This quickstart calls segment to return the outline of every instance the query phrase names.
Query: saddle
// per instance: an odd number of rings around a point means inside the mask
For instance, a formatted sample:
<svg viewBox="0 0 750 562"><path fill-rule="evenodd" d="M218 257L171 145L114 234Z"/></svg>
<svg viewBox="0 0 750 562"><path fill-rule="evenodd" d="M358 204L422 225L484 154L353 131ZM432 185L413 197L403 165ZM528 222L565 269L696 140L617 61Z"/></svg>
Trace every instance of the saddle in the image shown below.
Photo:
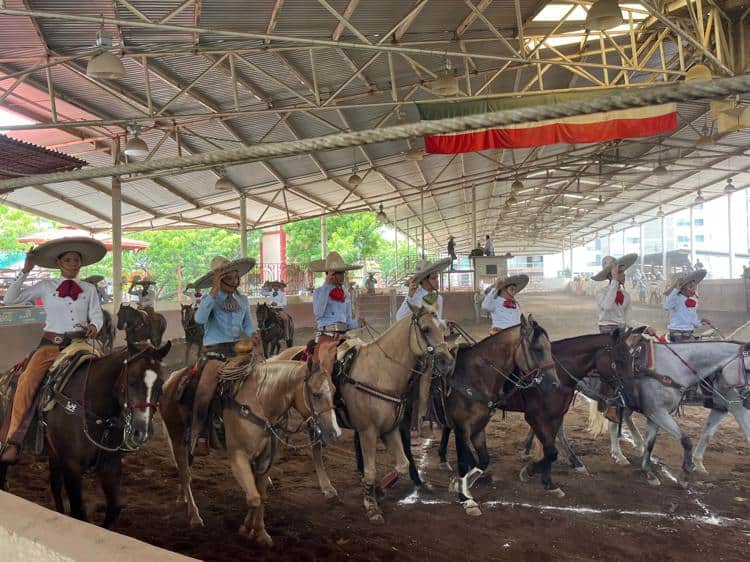
<svg viewBox="0 0 750 562"><path fill-rule="evenodd" d="M346 346L343 350L341 348L345 346L347 340L343 340L337 350L337 358L334 363L334 367L332 379L334 384L335 390L333 400L338 424L347 429L354 429L349 414L348 410L341 394L341 389L345 381L349 380L351 371L358 354L359 345Z"/></svg>
<svg viewBox="0 0 750 562"><path fill-rule="evenodd" d="M42 412L49 412L59 403L68 411L75 414L75 409L71 410L71 402L67 399L63 399L63 393L72 375L83 365L87 362L102 356L101 352L83 340L76 340L64 349L56 359L42 383L41 390L40 408Z"/></svg>

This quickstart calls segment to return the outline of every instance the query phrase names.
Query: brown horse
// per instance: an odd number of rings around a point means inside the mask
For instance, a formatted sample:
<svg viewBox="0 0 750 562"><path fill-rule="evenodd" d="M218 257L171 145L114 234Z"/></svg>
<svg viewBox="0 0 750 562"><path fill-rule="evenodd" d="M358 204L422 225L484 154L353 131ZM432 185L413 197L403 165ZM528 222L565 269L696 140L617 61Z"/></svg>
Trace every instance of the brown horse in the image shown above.
<svg viewBox="0 0 750 562"><path fill-rule="evenodd" d="M161 361L170 350L171 342L158 349L149 346L132 356L124 347L107 356L90 360L78 367L61 393L55 395L56 406L46 415L46 442L49 455L50 483L57 512L65 513L62 491L64 484L70 506L70 516L86 521L87 517L81 487L83 474L90 469L96 470L106 499L106 509L103 527L110 527L116 520L122 508L119 493L122 468L122 452L135 450L146 444L152 433L152 417L158 405L162 384ZM4 487L6 465L0 465L0 487Z"/></svg>
<svg viewBox="0 0 750 562"><path fill-rule="evenodd" d="M103 318L103 322L102 327L97 334L96 339L101 345L103 350L109 353L113 350L115 335L115 328L111 313L106 310L102 310Z"/></svg>
<svg viewBox="0 0 750 562"><path fill-rule="evenodd" d="M126 342L132 354L138 349L138 343L143 342L150 341L154 347L159 347L164 333L165 333L167 322L165 317L159 313L154 313L153 318L145 312L123 303L120 307L117 314L117 329L126 331Z"/></svg>
<svg viewBox="0 0 750 562"><path fill-rule="evenodd" d="M267 479L265 475L273 461L271 448L276 435L283 431L281 423L291 407L300 413L310 426L314 443L330 443L341 435L333 411L333 386L328 375L311 359L306 362L275 360L249 366L233 398L223 397L223 415L228 453L233 472L244 491L249 511L239 533L256 538L259 543L270 545L272 541L265 530L263 520L263 506L266 496ZM203 522L192 493L190 468L193 460L188 451L186 433L190 425L191 406L181 402L178 393L181 381L188 373L188 369L182 369L171 374L165 385L165 391L160 410L170 441L171 450L180 476L178 501L186 502L190 526L202 526Z"/></svg>
<svg viewBox="0 0 750 562"><path fill-rule="evenodd" d="M183 304L181 307L181 321L185 335L185 353L184 364L188 364L190 353L193 347L197 345L197 358L201 355L203 346L204 326L195 322L195 310L193 306Z"/></svg>

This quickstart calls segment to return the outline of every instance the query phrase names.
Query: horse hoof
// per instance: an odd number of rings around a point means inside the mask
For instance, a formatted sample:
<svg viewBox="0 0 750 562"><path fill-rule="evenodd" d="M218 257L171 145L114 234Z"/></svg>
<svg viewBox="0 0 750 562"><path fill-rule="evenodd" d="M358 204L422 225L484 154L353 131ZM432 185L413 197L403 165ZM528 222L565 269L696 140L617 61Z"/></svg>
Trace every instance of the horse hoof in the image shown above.
<svg viewBox="0 0 750 562"><path fill-rule="evenodd" d="M618 456L620 457L613 457L617 465L625 466L630 465L629 461L626 457L622 456Z"/></svg>
<svg viewBox="0 0 750 562"><path fill-rule="evenodd" d="M332 486L322 490L325 497L325 498L330 499L334 499L338 497L338 495L337 490L333 487Z"/></svg>
<svg viewBox="0 0 750 562"><path fill-rule="evenodd" d="M582 465L581 466L575 467L574 466L574 471L584 475L589 476L590 474L586 467L587 466Z"/></svg>
<svg viewBox="0 0 750 562"><path fill-rule="evenodd" d="M254 537L255 531L251 528L247 528L243 523L238 530L238 534L247 538L251 539Z"/></svg>
<svg viewBox="0 0 750 562"><path fill-rule="evenodd" d="M463 502L462 505L465 511L466 515L474 517L482 516L482 512L476 501L470 499Z"/></svg>
<svg viewBox="0 0 750 562"><path fill-rule="evenodd" d="M455 493L459 493L460 491L460 479L455 477L452 477L449 482L449 487L448 485L449 492Z"/></svg>
<svg viewBox="0 0 750 562"><path fill-rule="evenodd" d="M273 545L273 541L269 534L265 531L263 531L257 535L255 541L260 545L264 547L270 547Z"/></svg>
<svg viewBox="0 0 750 562"><path fill-rule="evenodd" d="M548 493L559 498L563 498L565 497L565 493L560 488L557 488L553 489L547 490Z"/></svg>
<svg viewBox="0 0 750 562"><path fill-rule="evenodd" d="M384 524L384 519L382 514L378 512L368 515L368 518L370 523L379 525Z"/></svg>
<svg viewBox="0 0 750 562"><path fill-rule="evenodd" d="M204 526L204 522L202 518L199 514L196 514L190 517L190 519L189 524L191 528L203 527Z"/></svg>
<svg viewBox="0 0 750 562"><path fill-rule="evenodd" d="M704 465L702 461L696 461L694 467L693 471L702 474L707 476L708 472Z"/></svg>
<svg viewBox="0 0 750 562"><path fill-rule="evenodd" d="M442 470L449 471L447 472L452 472L453 470L452 466L451 465L448 461L442 461L444 462L440 462L439 467Z"/></svg>
<svg viewBox="0 0 750 562"><path fill-rule="evenodd" d="M653 487L657 487L660 486L661 482L660 481L657 477L652 475L653 476L647 476L647 481L649 485Z"/></svg>
<svg viewBox="0 0 750 562"><path fill-rule="evenodd" d="M527 482L530 480L531 476L528 472L528 467L524 466L521 470L519 474L519 477L522 482Z"/></svg>

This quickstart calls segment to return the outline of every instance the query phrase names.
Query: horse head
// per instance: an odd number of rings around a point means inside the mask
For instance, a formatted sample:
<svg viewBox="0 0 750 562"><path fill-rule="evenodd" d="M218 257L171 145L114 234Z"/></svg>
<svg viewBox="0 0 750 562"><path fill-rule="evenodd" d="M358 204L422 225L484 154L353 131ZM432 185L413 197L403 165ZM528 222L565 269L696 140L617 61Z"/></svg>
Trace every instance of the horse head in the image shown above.
<svg viewBox="0 0 750 562"><path fill-rule="evenodd" d="M181 319L183 327L188 327L192 319L192 305L188 304L181 304Z"/></svg>
<svg viewBox="0 0 750 562"><path fill-rule="evenodd" d="M319 440L326 444L332 443L338 439L342 433L336 419L334 401L333 403L334 386L329 373L323 368L319 362L313 359L313 350L308 349L308 359L305 367L307 371L304 381L304 385L300 396L295 396L295 408L304 416L308 417L314 436L313 440Z"/></svg>
<svg viewBox="0 0 750 562"><path fill-rule="evenodd" d="M535 321L531 314L527 318L522 314L520 328L520 344L516 349L514 356L515 365L522 371L524 379L538 380L540 388L543 392L549 392L560 388L560 381L555 367L550 340L545 329Z"/></svg>
<svg viewBox="0 0 750 562"><path fill-rule="evenodd" d="M453 348L452 344L446 341L446 333L445 326L438 317L436 309L430 305L415 306L411 302L407 302L412 314L410 335L409 342L412 353L418 357L429 357L434 361L434 367L440 373L451 373L455 363L455 357L452 352Z"/></svg>
<svg viewBox="0 0 750 562"><path fill-rule="evenodd" d="M118 310L117 315L117 330L125 330L127 326L128 318L131 310L132 310L130 306L125 304L121 304Z"/></svg>
<svg viewBox="0 0 750 562"><path fill-rule="evenodd" d="M157 349L149 345L136 354L125 359L117 383L117 398L123 413L124 425L124 447L128 449L135 449L144 445L152 435L152 424L153 414L158 408L162 387L165 377L162 367L162 361L172 347L169 340L165 345Z"/></svg>

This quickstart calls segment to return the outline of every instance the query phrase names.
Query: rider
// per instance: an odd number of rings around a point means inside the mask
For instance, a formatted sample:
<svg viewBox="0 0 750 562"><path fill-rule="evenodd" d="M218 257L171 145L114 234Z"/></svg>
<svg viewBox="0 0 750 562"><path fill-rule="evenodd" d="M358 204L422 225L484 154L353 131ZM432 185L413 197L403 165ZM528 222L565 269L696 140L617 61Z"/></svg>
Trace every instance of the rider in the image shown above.
<svg viewBox="0 0 750 562"><path fill-rule="evenodd" d="M598 324L600 333L611 333L618 329L627 329L631 306L631 298L624 287L626 270L638 260L638 254L632 253L617 259L611 256L605 256L602 260L602 270L591 278L595 281L608 281L607 286L599 290L596 294L596 299L598 310ZM620 405L636 405L640 404L637 386L632 378L626 377L620 377L619 381L610 381L604 380L603 394L609 407L606 414L611 421L618 421L617 406L612 402L617 401L625 403ZM623 396L615 397L618 382L622 386ZM647 333L655 335L653 329L647 328Z"/></svg>
<svg viewBox="0 0 750 562"><path fill-rule="evenodd" d="M107 300L107 296L106 287L101 286L100 284L105 278L101 275L92 275L85 278L81 281L94 285L96 289L100 304L104 304Z"/></svg>
<svg viewBox="0 0 750 562"><path fill-rule="evenodd" d="M203 297L195 315L195 322L204 326L203 351L208 354L201 372L193 403L191 433L191 445L195 456L204 456L209 455L207 418L218 381L219 372L224 363L236 355L235 346L239 341L251 339L255 350L262 350L262 345L252 321L249 302L246 296L238 292L240 278L248 273L255 265L255 258L245 258L231 261L221 256L215 256L211 263L211 271L193 284L197 289L211 287L209 294Z"/></svg>
<svg viewBox="0 0 750 562"><path fill-rule="evenodd" d="M687 341L694 339L693 334L694 329L702 324L709 324L708 320L698 318L696 291L697 285L706 277L706 270L697 270L686 276L678 276L664 293L666 297L663 307L669 312L669 320L668 327L670 340L674 342Z"/></svg>
<svg viewBox="0 0 750 562"><path fill-rule="evenodd" d="M517 294L525 288L529 281L529 277L523 273L498 280L484 298L481 309L491 313L492 325L489 331L490 335L496 334L506 329L519 325L521 321L521 310L515 298Z"/></svg>
<svg viewBox="0 0 750 562"><path fill-rule="evenodd" d="M156 282L148 278L141 280L134 280L129 289L128 294L138 297L138 309L144 312L148 317L149 324L151 327L151 340L154 345L159 341L161 336L160 323L155 313L156 295L155 287ZM140 284L140 288L135 287Z"/></svg>
<svg viewBox="0 0 750 562"><path fill-rule="evenodd" d="M350 299L347 293L343 288L347 271L359 269L363 266L354 265L345 263L337 252L330 252L324 260L318 260L310 264L311 272L322 272L327 275L322 286L313 291L313 310L316 322L316 344L323 342L340 340L347 331L363 326L367 323L361 317L355 320ZM318 344L315 351L317 357Z"/></svg>
<svg viewBox="0 0 750 562"><path fill-rule="evenodd" d="M287 300L284 291L286 284L280 281L267 281L264 284L267 304L279 315L284 327L284 339L289 341L292 337L291 330L291 318L285 310L287 304Z"/></svg>
<svg viewBox="0 0 750 562"><path fill-rule="evenodd" d="M189 283L183 291L183 294L187 296L191 301L192 306L195 310L199 307L203 294L200 288L195 287L194 283ZM193 291L191 295L191 288Z"/></svg>
<svg viewBox="0 0 750 562"><path fill-rule="evenodd" d="M106 255L106 249L101 242L88 237L70 237L49 241L28 252L22 272L9 287L5 296L5 304L17 304L38 298L42 300L47 319L41 341L19 377L8 428L4 435L0 435L6 441L0 445L0 463L15 463L18 459L24 436L33 415L32 406L36 392L48 369L63 349L76 337L94 338L103 325L102 310L96 290L93 285L79 281L77 276L81 267L98 262ZM60 269L62 279L44 279L25 289L23 284L34 266Z"/></svg>

